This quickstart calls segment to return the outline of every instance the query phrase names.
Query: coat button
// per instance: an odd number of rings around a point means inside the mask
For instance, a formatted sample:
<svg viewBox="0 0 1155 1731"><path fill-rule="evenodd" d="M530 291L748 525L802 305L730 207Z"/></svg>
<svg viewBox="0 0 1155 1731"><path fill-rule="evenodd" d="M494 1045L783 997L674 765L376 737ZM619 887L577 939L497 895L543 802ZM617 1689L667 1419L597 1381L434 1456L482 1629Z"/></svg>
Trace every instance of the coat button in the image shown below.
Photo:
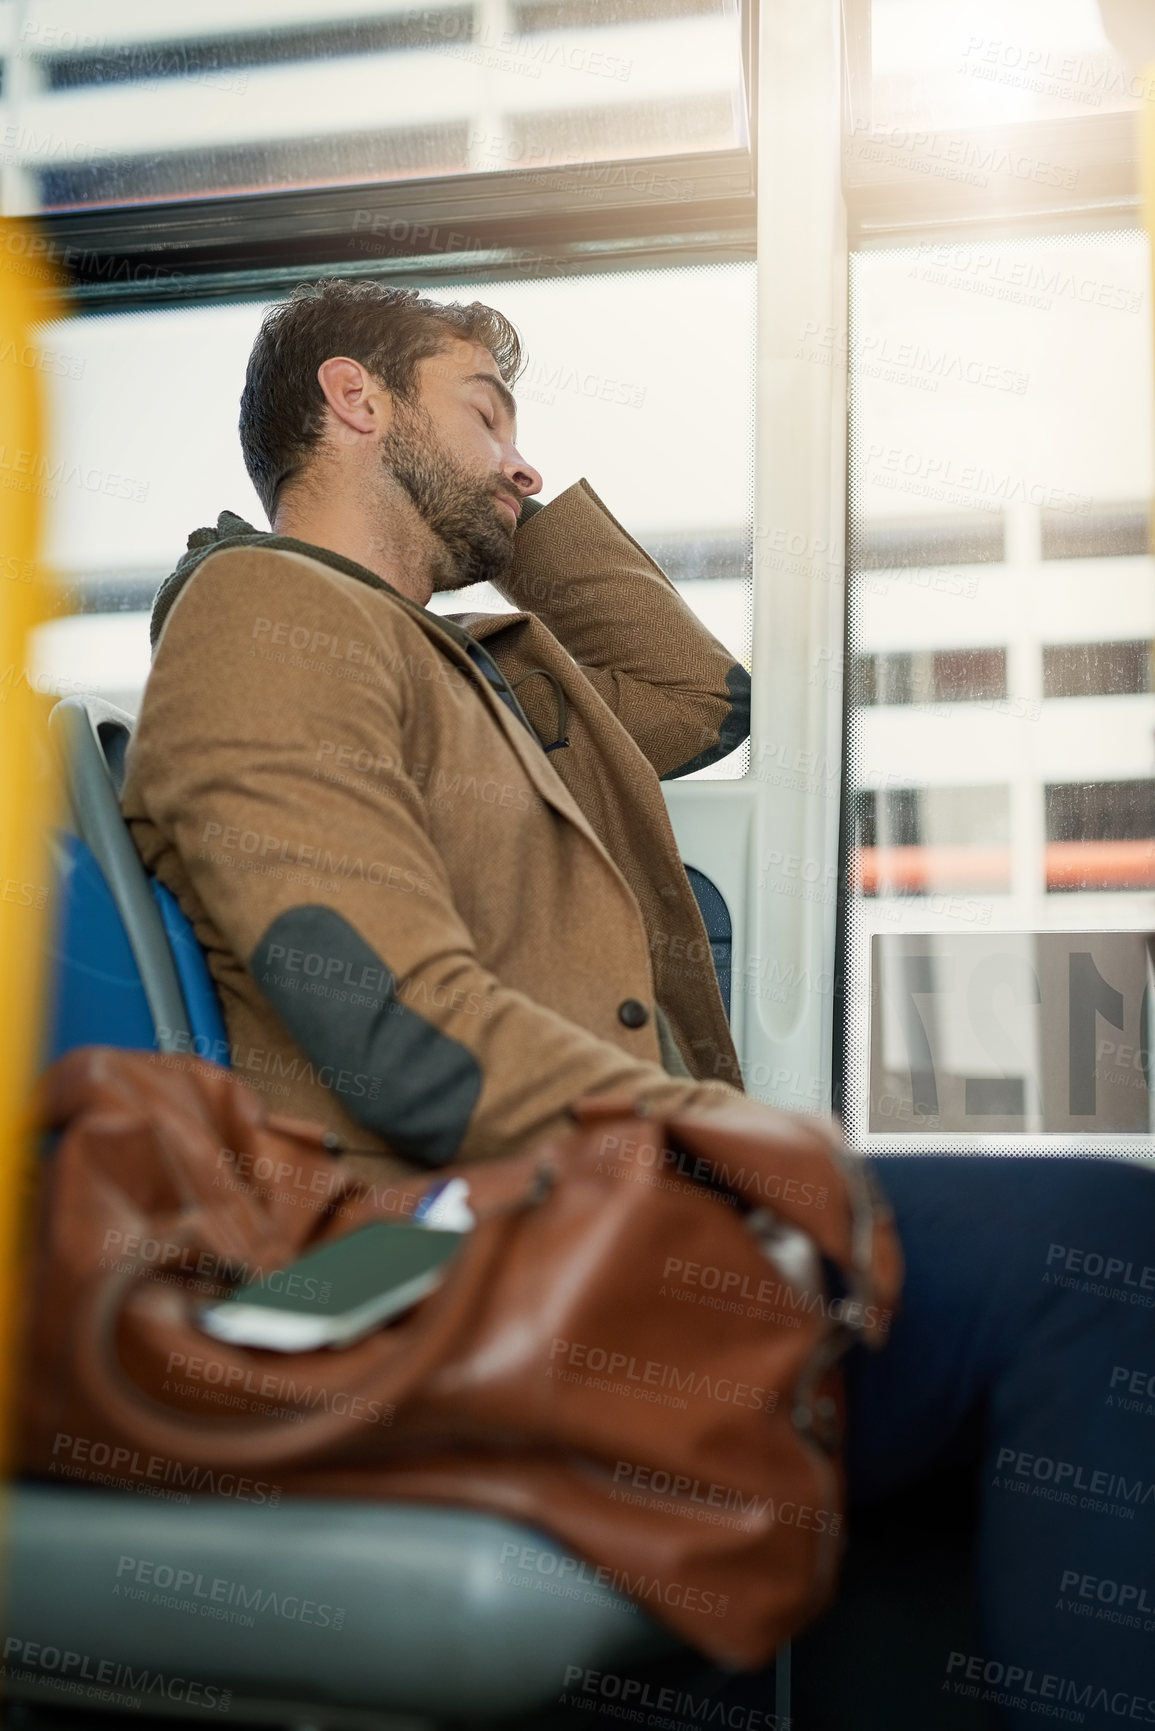
<svg viewBox="0 0 1155 1731"><path fill-rule="evenodd" d="M649 1018L649 1013L644 1004L633 998L628 998L620 1004L618 1011L619 1020L629 1029L638 1029L645 1025Z"/></svg>

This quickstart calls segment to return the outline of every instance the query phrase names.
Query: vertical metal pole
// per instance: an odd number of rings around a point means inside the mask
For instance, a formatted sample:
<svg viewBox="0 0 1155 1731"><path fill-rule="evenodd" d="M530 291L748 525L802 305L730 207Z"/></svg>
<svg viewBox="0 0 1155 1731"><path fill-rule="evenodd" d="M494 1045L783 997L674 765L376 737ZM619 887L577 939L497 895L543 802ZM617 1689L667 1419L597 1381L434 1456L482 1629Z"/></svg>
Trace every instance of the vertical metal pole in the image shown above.
<svg viewBox="0 0 1155 1731"><path fill-rule="evenodd" d="M847 428L847 221L841 186L841 21L838 0L762 0L759 35L757 188L758 324L751 783L758 796L745 938L746 955L774 965L788 984L779 1002L752 994L747 1001L741 1055L751 1091L785 1109L819 1111L830 1108L837 871L842 749L842 676Z"/></svg>

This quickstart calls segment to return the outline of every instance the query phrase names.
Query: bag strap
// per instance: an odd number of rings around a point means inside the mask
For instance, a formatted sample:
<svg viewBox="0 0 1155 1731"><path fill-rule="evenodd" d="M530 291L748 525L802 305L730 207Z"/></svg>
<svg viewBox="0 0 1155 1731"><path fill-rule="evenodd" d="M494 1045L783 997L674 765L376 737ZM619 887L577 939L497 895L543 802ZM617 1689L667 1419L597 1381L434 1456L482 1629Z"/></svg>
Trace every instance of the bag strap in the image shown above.
<svg viewBox="0 0 1155 1731"><path fill-rule="evenodd" d="M303 1423L290 1425L271 1418L256 1426L215 1423L183 1415L176 1419L171 1409L144 1392L123 1369L117 1349L117 1325L133 1291L155 1275L155 1267L137 1256L130 1268L96 1281L78 1305L78 1325L72 1339L72 1371L76 1385L99 1417L141 1445L174 1456L191 1465L210 1467L219 1461L222 1443L227 1447L230 1466L274 1467L283 1463L301 1464L332 1446L361 1422L343 1413L313 1413ZM400 1389L419 1384L442 1359L455 1334L469 1323L495 1275L506 1239L502 1227L509 1219L538 1205L549 1188L538 1171L521 1196L487 1211L468 1236L457 1273L420 1306L426 1326L411 1329ZM371 1359L356 1383L342 1390L351 1400L381 1398L381 1363ZM178 1225L172 1241L189 1248L191 1223L183 1238Z"/></svg>

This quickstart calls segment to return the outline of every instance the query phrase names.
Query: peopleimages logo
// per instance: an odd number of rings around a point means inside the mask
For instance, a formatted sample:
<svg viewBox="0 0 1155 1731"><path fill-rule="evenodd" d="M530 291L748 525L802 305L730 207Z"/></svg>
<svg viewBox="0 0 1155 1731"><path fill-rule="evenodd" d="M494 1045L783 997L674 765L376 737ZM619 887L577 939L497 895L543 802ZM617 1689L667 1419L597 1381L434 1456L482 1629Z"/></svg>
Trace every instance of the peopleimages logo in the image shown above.
<svg viewBox="0 0 1155 1731"><path fill-rule="evenodd" d="M213 864L255 870L265 875L283 877L286 869L301 868L297 876L287 881L310 882L320 887L325 880L339 879L392 889L404 894L429 895L429 884L412 869L344 853L339 856L319 845L211 821L205 823L198 858ZM298 950L288 950L283 961L289 972L297 971ZM323 972L311 964L309 972Z"/></svg>
<svg viewBox="0 0 1155 1731"><path fill-rule="evenodd" d="M868 444L862 464L871 485L922 493L930 497L986 506L993 509L1014 503L1028 503L1049 509L1087 515L1093 504L1091 496L1048 483L1045 479L990 469L981 464L956 464L954 459L876 441Z"/></svg>
<svg viewBox="0 0 1155 1731"><path fill-rule="evenodd" d="M747 1272L668 1257L663 1268L663 1283L695 1289L734 1301L733 1308L740 1311L739 1301L761 1305L782 1304L789 1312L821 1315L856 1330L886 1328L892 1318L892 1311L847 1296L829 1298L822 1288L813 1289L776 1277L756 1279ZM823 1199L817 1206L825 1206L825 1189L820 1192ZM813 1190L813 1186L803 1184L802 1189ZM664 1284L659 1295L666 1295Z"/></svg>
<svg viewBox="0 0 1155 1731"><path fill-rule="evenodd" d="M237 1622L251 1628L257 1616L270 1616L322 1628L342 1628L346 1609L293 1594L224 1577L214 1577L159 1561L122 1554L117 1565L114 1595L142 1599L169 1608L191 1611L214 1620Z"/></svg>
<svg viewBox="0 0 1155 1731"><path fill-rule="evenodd" d="M396 1410L394 1404L307 1381L298 1382L296 1377L174 1351L168 1357L162 1393L168 1390L170 1377L183 1393L219 1390L226 1398L216 1404L234 1404L245 1410L260 1410L265 1403L275 1403L283 1408L282 1415L304 1416L306 1412L334 1413L366 1423L387 1426L393 1422Z"/></svg>
<svg viewBox="0 0 1155 1731"><path fill-rule="evenodd" d="M611 1500L676 1514L708 1524L729 1526L748 1531L764 1518L779 1525L836 1534L842 1529L840 1512L761 1496L718 1483L710 1482L619 1459L615 1464Z"/></svg>
<svg viewBox="0 0 1155 1731"><path fill-rule="evenodd" d="M1098 54L1063 54L1031 44L971 35L958 70L969 75L1011 87L1059 97L1089 107L1101 107L1104 95L1150 101L1155 93L1155 81L1147 74L1134 73Z"/></svg>
<svg viewBox="0 0 1155 1731"><path fill-rule="evenodd" d="M774 1412L778 1401L778 1392L725 1377L720 1377L651 1360L641 1361L634 1355L555 1337L550 1348L550 1364L545 1374L562 1381L593 1386L685 1410L687 1403L682 1396L703 1397L757 1411ZM583 1373L606 1373L595 1381Z"/></svg>
<svg viewBox="0 0 1155 1731"><path fill-rule="evenodd" d="M1155 1417L1155 1373L1145 1368L1136 1369L1125 1366L1113 1366L1110 1378L1110 1388L1105 1405L1125 1411Z"/></svg>
<svg viewBox="0 0 1155 1731"><path fill-rule="evenodd" d="M1048 1268L1058 1262L1066 1273L1078 1273L1094 1278L1102 1278L1107 1284L1116 1281L1126 1287L1144 1291L1155 1291L1155 1264L1139 1265L1123 1258L1051 1242L1048 1249L1046 1260Z"/></svg>
<svg viewBox="0 0 1155 1731"><path fill-rule="evenodd" d="M1002 1446L997 1453L994 1488L1012 1490L1133 1520L1136 1506L1155 1505L1155 1482L1127 1478L1123 1474Z"/></svg>
<svg viewBox="0 0 1155 1731"><path fill-rule="evenodd" d="M1072 274L1059 259L1019 259L1004 249L924 242L919 245L908 275L937 284L1049 312L1057 299L1067 299L1109 310L1135 314L1142 309L1143 295L1131 287Z"/></svg>
<svg viewBox="0 0 1155 1731"><path fill-rule="evenodd" d="M1149 1592L1147 1585L1121 1582L1068 1568L1062 1572L1059 1589L1061 1596L1069 1593L1083 1600L1092 1601L1102 1607L1117 1607L1124 1612L1132 1610L1143 1613L1149 1617L1155 1616L1155 1591Z"/></svg>
<svg viewBox="0 0 1155 1731"><path fill-rule="evenodd" d="M164 1239L108 1228L103 1236L102 1251L125 1259L127 1267L155 1266L218 1281L263 1283L269 1290L322 1303L329 1300L332 1283L296 1273L282 1267L247 1263L235 1258L183 1244L179 1239ZM101 1257L101 1267L107 1266L106 1257Z"/></svg>
<svg viewBox="0 0 1155 1731"><path fill-rule="evenodd" d="M852 160L903 164L912 172L983 187L990 185L991 176L1004 175L1013 180L1043 184L1073 191L1078 183L1078 170L988 140L978 141L960 133L941 133L898 126L880 126L864 119L855 121L852 136L846 140L846 155Z"/></svg>
<svg viewBox="0 0 1155 1731"><path fill-rule="evenodd" d="M280 1502L281 1487L231 1472L220 1472L157 1455L143 1455L139 1451L93 1439L58 1432L53 1443L49 1472L99 1482L109 1482L118 1487L144 1490L149 1494L164 1494L160 1487L178 1485L182 1490L233 1498L258 1505L276 1506Z"/></svg>
<svg viewBox="0 0 1155 1731"><path fill-rule="evenodd" d="M502 1545L499 1575L505 1585L519 1584L515 1570L528 1580L535 1576L552 1577L575 1586L621 1594L636 1604L663 1605L718 1617L726 1616L730 1596L675 1581L642 1575L632 1576L628 1570L592 1564L545 1549L507 1542Z"/></svg>
<svg viewBox="0 0 1155 1731"><path fill-rule="evenodd" d="M678 1688L610 1672L589 1669L573 1664L566 1666L561 1704L608 1714L665 1731L689 1731L696 1727L709 1726L714 1731L790 1731L791 1720L762 1709L704 1694L697 1696Z"/></svg>
<svg viewBox="0 0 1155 1731"><path fill-rule="evenodd" d="M1035 1714L1047 1714L1040 1702L1064 1703L1072 1707L1108 1713L1114 1717L1155 1726L1155 1700L1096 1683L1079 1683L1056 1674L1035 1672L1032 1668L952 1651L946 1665L947 1680L943 1686L959 1694L1029 1710ZM1050 1716L1071 1718L1082 1723L1083 1715L1057 1712Z"/></svg>
<svg viewBox="0 0 1155 1731"><path fill-rule="evenodd" d="M146 1669L134 1670L130 1665L9 1635L4 1642L4 1663L0 1670L6 1676L10 1671L9 1660L28 1667L32 1674L49 1673L70 1692L95 1700L115 1698L115 1691L131 1691L133 1695L155 1697L157 1706L163 1700L225 1712L230 1708L232 1691L181 1676L167 1676L162 1672ZM139 1707L139 1700L126 1701L122 1694L119 1703Z"/></svg>
<svg viewBox="0 0 1155 1731"><path fill-rule="evenodd" d="M133 502L145 503L148 497L150 482L94 466L85 468L78 463L61 459L52 464L42 452L0 445L0 470L3 474L0 484L17 491L36 492L45 497L55 498L60 486L76 485L86 491Z"/></svg>

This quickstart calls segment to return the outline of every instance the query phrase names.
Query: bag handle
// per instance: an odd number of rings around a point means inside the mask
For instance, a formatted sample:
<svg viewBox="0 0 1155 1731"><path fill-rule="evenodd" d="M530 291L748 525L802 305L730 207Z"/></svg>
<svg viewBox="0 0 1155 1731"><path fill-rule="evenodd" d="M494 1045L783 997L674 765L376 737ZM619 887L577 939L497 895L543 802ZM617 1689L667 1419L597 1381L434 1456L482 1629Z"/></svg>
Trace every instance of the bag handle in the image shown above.
<svg viewBox="0 0 1155 1731"><path fill-rule="evenodd" d="M117 1322L133 1290L153 1276L155 1268L138 1256L128 1269L93 1283L93 1290L78 1303L79 1324L73 1337L72 1369L76 1383L94 1411L123 1434L193 1465L211 1467L219 1461L222 1443L227 1449L230 1465L261 1467L304 1463L338 1441L360 1423L343 1413L315 1413L298 1425L272 1419L250 1427L172 1416L172 1410L144 1393L122 1367L116 1345ZM443 1358L448 1340L472 1319L481 1295L494 1277L505 1237L499 1229L503 1219L538 1205L548 1190L539 1167L521 1196L486 1213L468 1236L456 1276L447 1277L446 1287L423 1301L430 1327L414 1330L402 1386L417 1384ZM357 1384L341 1391L350 1397L372 1399L380 1387L381 1365L371 1362ZM186 1248L191 1237L191 1221L182 1236L178 1225L172 1241Z"/></svg>
<svg viewBox="0 0 1155 1731"><path fill-rule="evenodd" d="M860 1319L843 1324L850 1338L861 1338L869 1347L879 1348L886 1340L886 1324L864 1320L877 1308L887 1315L896 1304L902 1277L901 1256L893 1229L893 1216L865 1159L849 1153L836 1137L824 1132L817 1121L806 1126L814 1141L814 1152L829 1160L832 1178L843 1183L849 1218L849 1241L846 1254L839 1254L810 1227L809 1233L820 1250L837 1262L847 1280ZM718 1157L701 1144L695 1131L708 1140L718 1127L712 1112L690 1109L663 1116L650 1113L645 1104L619 1093L585 1096L573 1103L569 1113L583 1130L596 1129L615 1121L648 1119L671 1146L701 1157L708 1165ZM704 1196L724 1194L751 1212L768 1205L729 1186L714 1183L693 1174ZM782 1219L790 1211L771 1208Z"/></svg>

